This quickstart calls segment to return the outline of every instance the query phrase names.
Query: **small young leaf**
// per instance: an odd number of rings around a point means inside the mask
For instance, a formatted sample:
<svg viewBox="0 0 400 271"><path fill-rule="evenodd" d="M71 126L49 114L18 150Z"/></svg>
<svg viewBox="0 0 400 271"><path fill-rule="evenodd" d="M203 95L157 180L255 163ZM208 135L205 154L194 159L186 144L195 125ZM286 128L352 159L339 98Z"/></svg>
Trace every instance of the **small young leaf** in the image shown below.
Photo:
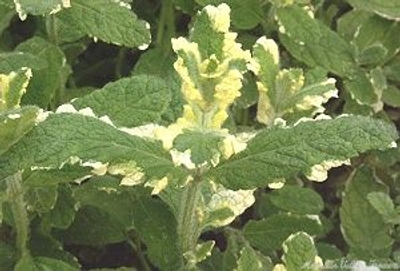
<svg viewBox="0 0 400 271"><path fill-rule="evenodd" d="M249 246L245 246L240 252L240 256L238 260L238 265L235 271L246 271L250 270L255 271L271 271L272 269L271 265L266 265L265 261L259 255L256 251Z"/></svg>
<svg viewBox="0 0 400 271"><path fill-rule="evenodd" d="M150 43L151 38L148 23L137 18L137 17L131 10L124 6L119 5L118 1L108 0L93 0L89 1L83 0L75 0L71 2L71 7L60 12L57 16L63 22L80 30L93 38L98 38L106 42L129 47L138 47L144 49L146 49Z"/></svg>
<svg viewBox="0 0 400 271"><path fill-rule="evenodd" d="M311 235L319 235L322 231L322 226L319 220L313 219L306 216L297 216L283 213L274 215L259 221L249 221L244 228L244 235L251 245L267 253L280 248L282 244L290 235L299 231L304 231Z"/></svg>
<svg viewBox="0 0 400 271"><path fill-rule="evenodd" d="M394 204L390 197L385 193L383 192L372 192L367 195L367 198L369 202L375 209L378 213L384 216L386 216L390 215L395 211L394 206Z"/></svg>
<svg viewBox="0 0 400 271"><path fill-rule="evenodd" d="M28 210L33 211L40 213L45 213L53 209L56 203L58 194L56 186L45 186L43 187L30 187L24 195Z"/></svg>
<svg viewBox="0 0 400 271"><path fill-rule="evenodd" d="M367 198L368 194L381 191L385 192L385 188L382 184L377 182L371 169L365 166L355 170L355 173L351 175L351 179L348 181L340 210L341 229L348 245L355 251L364 251L364 257L376 257L380 251L391 247L394 241L390 235L390 226L386 225L382 217L370 203ZM382 257L388 257L387 251L384 255L379 255Z"/></svg>
<svg viewBox="0 0 400 271"><path fill-rule="evenodd" d="M78 110L87 107L92 108L95 114L100 117L106 115L110 118L115 125L119 127L133 127L160 120L161 116L166 110L171 98L171 94L168 87L168 83L161 79L153 76L140 75L128 78L121 79L115 82L109 83L103 88L81 98L76 99L72 103Z"/></svg>
<svg viewBox="0 0 400 271"><path fill-rule="evenodd" d="M318 193L311 189L290 185L285 185L283 188L272 191L269 196L270 200L273 204L281 209L291 213L304 214L319 214L322 210L324 206L322 199Z"/></svg>
<svg viewBox="0 0 400 271"><path fill-rule="evenodd" d="M266 185L280 178L286 178L300 172L309 174L316 165L325 165L326 161L342 161L354 157L367 150L390 148L398 137L396 130L391 125L378 120L365 117L348 116L330 120L302 122L291 128L273 128L265 130L249 141L246 149L207 172L216 181L231 189L247 189Z"/></svg>
<svg viewBox="0 0 400 271"><path fill-rule="evenodd" d="M400 89L392 85L391 85L387 87L389 88L384 89L382 95L382 101L386 104L393 107L400 107Z"/></svg>
<svg viewBox="0 0 400 271"><path fill-rule="evenodd" d="M322 266L322 261L317 255L317 251L314 245L313 239L305 232L299 232L292 235L283 243L283 247L284 253L283 260L285 264L288 271L296 271L300 270L315 271L319 270Z"/></svg>

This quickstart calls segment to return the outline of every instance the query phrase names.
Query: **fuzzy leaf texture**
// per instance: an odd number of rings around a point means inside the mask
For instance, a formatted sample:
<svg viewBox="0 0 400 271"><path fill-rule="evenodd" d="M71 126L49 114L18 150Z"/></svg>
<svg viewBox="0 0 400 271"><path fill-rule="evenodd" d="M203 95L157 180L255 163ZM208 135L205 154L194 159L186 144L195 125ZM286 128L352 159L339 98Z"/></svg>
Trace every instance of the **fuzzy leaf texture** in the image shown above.
<svg viewBox="0 0 400 271"><path fill-rule="evenodd" d="M167 83L163 80L153 76L141 75L122 79L108 84L101 89L94 92L82 98L75 99L72 103L77 109L82 109L90 106L96 115L100 116L107 115L116 126L132 127L141 125L150 122L156 122L160 120L161 116L166 110L171 98L171 94Z"/></svg>
<svg viewBox="0 0 400 271"><path fill-rule="evenodd" d="M63 113L50 115L46 120L37 126L21 140L0 157L0 180L13 173L19 170L34 167L59 167L69 160L72 156L79 157L83 162L88 161L94 161L106 163L134 161L138 167L144 169L144 173L150 178L162 178L170 174L182 174L181 168L175 168L168 154L164 152L161 143L143 139L118 130L114 127L96 118L77 114Z"/></svg>
<svg viewBox="0 0 400 271"><path fill-rule="evenodd" d="M151 40L149 25L144 20L139 20L135 14L127 7L119 4L119 1L109 0L93 0L89 1L83 0L75 0L71 2L71 7L60 12L57 16L60 20L70 26L78 29L91 37L95 37L106 42L118 45L130 47L138 47L146 50Z"/></svg>
<svg viewBox="0 0 400 271"><path fill-rule="evenodd" d="M397 132L393 126L384 122L366 117L354 116L346 116L331 120L320 120L301 122L293 127L276 127L262 131L253 139L249 141L246 149L208 172L209 176L226 187L232 189L247 189L265 186L280 178L287 178L299 173L310 174L313 167L327 161L343 161L357 156L362 152L375 149L385 149L390 148L398 137Z"/></svg>

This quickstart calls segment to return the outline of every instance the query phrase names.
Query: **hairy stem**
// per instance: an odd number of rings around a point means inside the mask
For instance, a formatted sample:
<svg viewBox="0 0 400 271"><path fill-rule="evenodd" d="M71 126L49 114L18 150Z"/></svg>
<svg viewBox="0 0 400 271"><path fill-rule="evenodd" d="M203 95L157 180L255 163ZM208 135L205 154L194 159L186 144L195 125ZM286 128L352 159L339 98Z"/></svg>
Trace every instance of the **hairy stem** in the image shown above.
<svg viewBox="0 0 400 271"><path fill-rule="evenodd" d="M161 9L160 13L160 17L158 25L157 36L156 42L158 47L162 49L165 52L170 52L170 47L171 49L170 42L171 38L173 37L175 32L174 17L174 9L172 0L163 0Z"/></svg>
<svg viewBox="0 0 400 271"><path fill-rule="evenodd" d="M183 253L185 253L194 250L201 232L199 219L197 211L197 207L200 199L201 193L201 181L200 177L196 177L194 180L188 183L182 192L182 195L180 201L178 219L178 225L177 227L179 239Z"/></svg>
<svg viewBox="0 0 400 271"><path fill-rule="evenodd" d="M22 173L16 173L6 179L7 189L7 194L11 209L13 215L16 232L16 246L21 258L29 255L29 251L27 247L27 244L29 232L29 221L28 214L26 208L26 204L23 197L22 178Z"/></svg>

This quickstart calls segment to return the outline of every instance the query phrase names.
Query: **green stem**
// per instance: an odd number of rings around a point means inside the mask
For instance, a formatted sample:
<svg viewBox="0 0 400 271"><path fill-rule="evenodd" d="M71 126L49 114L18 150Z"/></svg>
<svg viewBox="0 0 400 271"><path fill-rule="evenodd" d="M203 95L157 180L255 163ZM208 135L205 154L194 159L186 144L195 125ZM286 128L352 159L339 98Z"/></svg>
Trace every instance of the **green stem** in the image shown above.
<svg viewBox="0 0 400 271"><path fill-rule="evenodd" d="M54 15L48 15L46 18L46 28L47 34L49 41L56 45L58 44L58 37L56 24L55 17Z"/></svg>
<svg viewBox="0 0 400 271"><path fill-rule="evenodd" d="M128 51L126 47L123 47L119 50L116 62L115 73L116 78L119 79L123 77L122 71L123 67Z"/></svg>
<svg viewBox="0 0 400 271"><path fill-rule="evenodd" d="M26 204L23 197L22 178L22 173L16 173L6 179L8 200L11 206L11 210L13 215L14 220L14 224L16 231L16 246L18 250L20 258L25 257L29 255L29 251L27 247L28 238L29 232L29 221L28 214L26 208Z"/></svg>
<svg viewBox="0 0 400 271"><path fill-rule="evenodd" d="M145 257L144 257L140 242L141 242L139 238L137 237L133 237L134 241L130 238L128 238L128 243L135 251L140 265L143 271L151 271L151 269Z"/></svg>
<svg viewBox="0 0 400 271"><path fill-rule="evenodd" d="M194 250L201 232L200 225L199 217L196 209L199 203L200 198L201 194L201 177L197 176L195 179L187 184L182 193L179 206L178 221L177 230L183 254L184 253Z"/></svg>
<svg viewBox="0 0 400 271"><path fill-rule="evenodd" d="M172 0L163 0L161 9L160 14L160 18L158 24L157 35L156 42L158 47L162 49L165 53L169 53L171 48L170 43L171 39L174 35L175 33L174 16L174 8Z"/></svg>

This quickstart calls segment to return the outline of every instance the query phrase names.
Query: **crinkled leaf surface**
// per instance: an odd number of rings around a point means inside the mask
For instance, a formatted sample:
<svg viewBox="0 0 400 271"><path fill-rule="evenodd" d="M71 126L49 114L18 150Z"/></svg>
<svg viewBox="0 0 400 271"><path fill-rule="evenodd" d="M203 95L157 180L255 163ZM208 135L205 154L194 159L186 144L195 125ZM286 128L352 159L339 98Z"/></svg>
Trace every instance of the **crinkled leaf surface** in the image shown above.
<svg viewBox="0 0 400 271"><path fill-rule="evenodd" d="M321 22L310 17L307 12L298 6L292 6L278 9L277 14L281 32L280 37L283 44L294 57L304 62L311 67L320 66L338 75L343 76L356 68L355 63L350 45L343 40L339 35L331 30Z"/></svg>
<svg viewBox="0 0 400 271"><path fill-rule="evenodd" d="M254 249L249 246L245 246L240 252L240 256L237 263L238 265L235 271L246 271L250 270L255 271L268 271L272 270L271 264L270 266L267 261L266 263L264 258L261 258L261 254L258 254Z"/></svg>
<svg viewBox="0 0 400 271"><path fill-rule="evenodd" d="M400 17L400 2L396 0L387 0L383 1L379 0L347 0L347 2L357 9L359 9L367 11L374 12L386 18L393 19L399 19Z"/></svg>
<svg viewBox="0 0 400 271"><path fill-rule="evenodd" d="M19 140L35 126L35 122L38 112L38 107L29 106L27 107L23 107L10 110L0 113L0 155L4 152Z"/></svg>
<svg viewBox="0 0 400 271"><path fill-rule="evenodd" d="M299 216L282 213L269 216L269 218L258 221L249 221L244 228L244 235L251 245L267 253L280 248L285 240L294 232L303 231L311 235L317 235L322 233L322 226L318 220L305 216Z"/></svg>
<svg viewBox="0 0 400 271"><path fill-rule="evenodd" d="M119 5L118 1L108 0L93 0L89 1L83 0L75 0L71 2L71 8L66 9L57 14L58 18L62 21L67 22L68 25L73 26L90 36L98 38L106 42L129 47L141 47L145 48L149 45L151 38L148 25L145 21L139 20L135 14L131 10L126 7Z"/></svg>
<svg viewBox="0 0 400 271"><path fill-rule="evenodd" d="M34 55L29 53L17 52L10 52L6 53L0 53L0 73L7 74L14 71L18 70L21 68L26 67L30 68L34 70L39 70L47 67L46 60Z"/></svg>
<svg viewBox="0 0 400 271"><path fill-rule="evenodd" d="M99 116L107 115L116 126L131 127L138 126L150 122L156 122L160 120L161 116L166 110L171 98L171 93L168 87L168 83L162 79L154 76L140 75L122 79L108 84L103 88L81 98L76 99L72 103L78 110L87 107L92 108L95 114Z"/></svg>
<svg viewBox="0 0 400 271"><path fill-rule="evenodd" d="M0 179L2 179L18 170L29 168L33 166L46 167L58 167L68 160L72 156L76 156L80 158L84 161L92 160L105 163L116 161L135 161L137 165L145 170L146 176L157 178L162 178L171 173L181 175L182 169L175 167L169 158L169 154L164 151L160 142L146 140L126 133L118 130L112 126L92 117L75 114L64 113L51 115L43 122L37 126L17 144L10 148L9 151L0 157L0 169L1 167Z"/></svg>
<svg viewBox="0 0 400 271"><path fill-rule="evenodd" d="M382 252L387 255L380 255L380 251L385 250L391 247L394 241L390 235L390 226L385 225L383 218L371 204L367 198L369 193L380 191L384 193L387 188L376 180L373 172L370 168L363 166L355 171L349 180L345 190L340 211L341 228L344 236L347 243L353 251L358 251L366 255L374 257L388 257L388 253Z"/></svg>
<svg viewBox="0 0 400 271"><path fill-rule="evenodd" d="M247 148L227 161L210 170L209 174L218 182L231 189L245 189L263 186L272 182L276 179L290 177L299 172L308 173L311 167L328 160L345 160L356 156L365 151L375 149L387 149L398 136L393 126L384 122L366 117L349 116L330 120L326 120L303 122L292 128L273 128L264 130L248 143Z"/></svg>
<svg viewBox="0 0 400 271"><path fill-rule="evenodd" d="M45 60L47 64L45 68L35 72L29 84L27 92L24 96L22 102L25 104L34 104L43 108L46 108L56 93L65 84L67 67L64 53L59 47L39 37L34 37L22 43L17 46L16 50L20 52L31 54L41 59Z"/></svg>

